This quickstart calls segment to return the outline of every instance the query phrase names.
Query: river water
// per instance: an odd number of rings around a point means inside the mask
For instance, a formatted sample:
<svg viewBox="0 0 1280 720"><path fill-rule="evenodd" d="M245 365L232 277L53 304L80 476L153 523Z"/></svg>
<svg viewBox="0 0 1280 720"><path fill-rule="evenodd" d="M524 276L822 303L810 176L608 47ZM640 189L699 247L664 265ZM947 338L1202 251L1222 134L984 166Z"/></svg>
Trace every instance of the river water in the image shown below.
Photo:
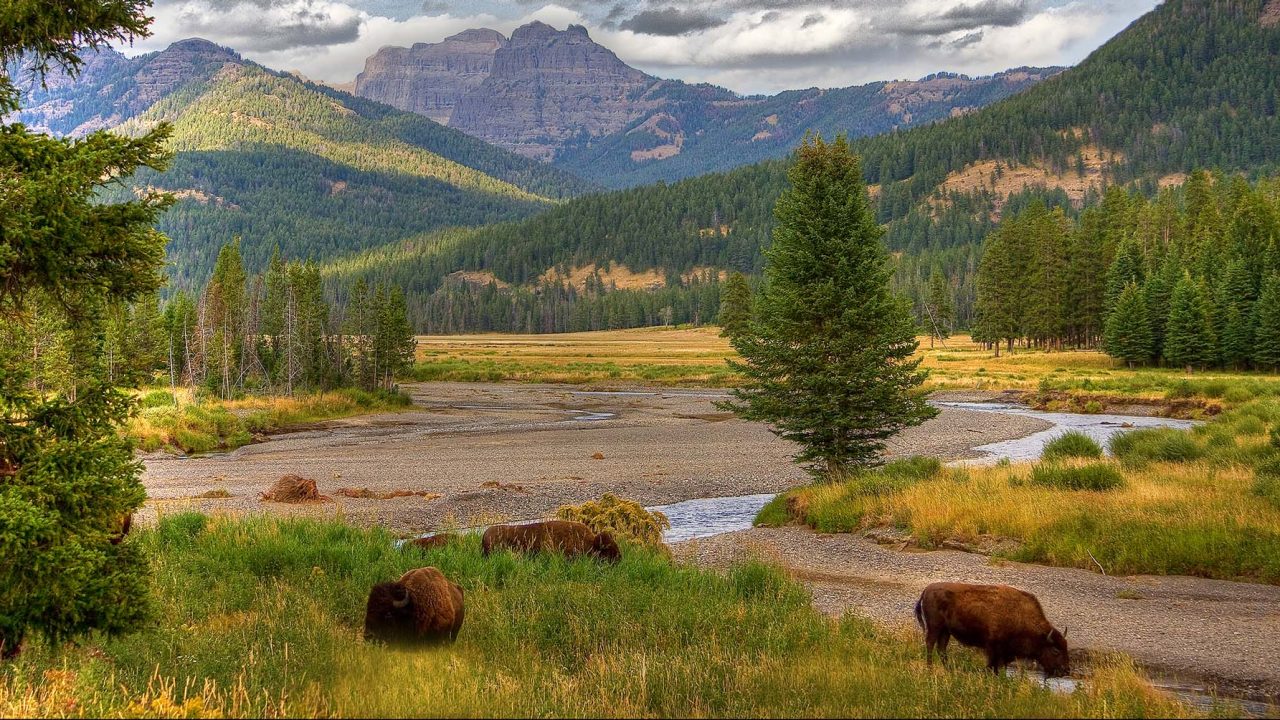
<svg viewBox="0 0 1280 720"><path fill-rule="evenodd" d="M1039 459L1046 443L1067 432L1076 431L1084 433L1105 447L1112 437L1132 429L1162 427L1186 429L1195 425L1192 421L1155 417L1044 412L1013 404L964 402L937 402L937 406L974 411L1027 416L1041 419L1053 424L1051 428L1022 438L980 446L974 449L981 457L957 461L952 464L991 465L1003 460L1022 461ZM769 493L739 496L697 499L651 508L663 512L671 522L671 528L663 535L666 542L673 543L751 528L756 514L775 496Z"/></svg>

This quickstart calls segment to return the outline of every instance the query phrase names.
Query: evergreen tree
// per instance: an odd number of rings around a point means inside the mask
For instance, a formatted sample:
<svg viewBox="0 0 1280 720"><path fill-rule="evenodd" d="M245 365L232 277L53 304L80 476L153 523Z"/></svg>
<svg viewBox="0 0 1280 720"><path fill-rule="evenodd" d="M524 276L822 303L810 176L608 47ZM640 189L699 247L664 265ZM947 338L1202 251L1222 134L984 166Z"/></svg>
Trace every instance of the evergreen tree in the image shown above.
<svg viewBox="0 0 1280 720"><path fill-rule="evenodd" d="M231 398L242 385L241 362L247 306L247 277L239 251L238 240L221 247L212 278L205 290L206 318L206 331L210 339L207 344L208 363L212 371L208 376L209 385L224 398Z"/></svg>
<svg viewBox="0 0 1280 720"><path fill-rule="evenodd" d="M1167 323L1164 356L1170 365L1191 369L1204 366L1212 361L1215 355L1209 317L1200 286L1185 273L1174 289L1171 297L1169 318Z"/></svg>
<svg viewBox="0 0 1280 720"><path fill-rule="evenodd" d="M830 145L815 137L800 146L788 174L791 186L777 201L774 241L767 255L766 282L751 331L731 338L743 361L730 364L747 378L726 406L746 419L769 422L775 433L800 445L796 458L815 474L836 477L851 470L878 464L885 440L906 427L919 424L936 413L915 390L925 379L912 355L917 346L909 308L889 289L889 258L867 196L860 163L843 136Z"/></svg>
<svg viewBox="0 0 1280 720"><path fill-rule="evenodd" d="M934 338L944 340L950 337L952 324L954 320L954 305L952 301L951 289L946 277L939 267L935 267L930 276L927 306L927 313L932 347Z"/></svg>
<svg viewBox="0 0 1280 720"><path fill-rule="evenodd" d="M120 542L121 522L146 499L132 445L119 430L131 407L130 398L107 382L102 354L107 308L145 296L159 286L165 239L152 229L168 198L148 192L127 202L112 203L99 196L105 187L145 166L162 168L167 125L133 139L99 131L77 140L53 138L2 120L18 108L19 94L4 70L0 72L0 190L0 658L16 655L26 634L37 631L53 642L98 631L114 634L137 627L150 613L147 560L134 542ZM22 58L42 74L52 63L74 74L82 64L78 51L146 35L145 3L138 0L67 0L56 3L23 2L0 10L0 68L11 68ZM32 357L8 340L48 321L38 316L55 307L65 328L74 380L65 392L52 392L35 381Z"/></svg>
<svg viewBox="0 0 1280 720"><path fill-rule="evenodd" d="M732 337L747 329L752 318L752 292L745 276L741 272L735 271L727 279L725 289L721 296L721 302L718 319L721 329L721 336Z"/></svg>
<svg viewBox="0 0 1280 720"><path fill-rule="evenodd" d="M1273 275L1265 280L1260 298L1255 307L1254 320L1255 331L1252 356L1253 363L1260 368L1274 371L1280 368L1280 275Z"/></svg>
<svg viewBox="0 0 1280 720"><path fill-rule="evenodd" d="M1115 308L1107 320L1104 338L1104 348L1109 355L1125 362L1131 367L1149 362L1153 355L1151 331L1144 295L1137 285L1131 283L1121 294L1117 300Z"/></svg>

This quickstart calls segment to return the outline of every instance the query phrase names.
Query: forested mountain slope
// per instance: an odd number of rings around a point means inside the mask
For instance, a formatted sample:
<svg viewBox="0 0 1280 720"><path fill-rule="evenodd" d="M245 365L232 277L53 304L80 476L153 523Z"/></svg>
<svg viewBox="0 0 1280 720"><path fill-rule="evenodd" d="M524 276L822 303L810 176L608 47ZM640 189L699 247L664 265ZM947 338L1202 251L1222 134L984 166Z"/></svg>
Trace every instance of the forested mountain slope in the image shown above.
<svg viewBox="0 0 1280 720"><path fill-rule="evenodd" d="M1019 95L974 113L925 127L855 141L899 264L898 285L918 296L934 267L944 270L961 316L971 310L981 241L1000 217L1040 198L1071 213L1099 199L1106 185L1122 184L1147 193L1182 180L1185 172L1201 167L1260 174L1276 170L1280 149L1280 122L1276 115L1280 77L1280 27L1264 22L1263 0L1172 0L1143 17L1079 65ZM598 324L661 322L669 305L676 320L694 318L703 284L725 270L759 271L772 226L772 204L784 185L781 161L769 161L730 172L576 200L530 220L480 230L444 245L427 241L381 260L371 255L331 266L330 273L363 273L410 283L413 309L420 327L438 329L577 329Z"/></svg>
<svg viewBox="0 0 1280 720"><path fill-rule="evenodd" d="M180 286L199 282L208 274L219 245L238 234L249 269L261 270L276 245L290 257L326 258L440 227L483 224L525 217L591 187L571 175L495 147L425 118L263 68L207 41L188 40L160 52L129 59L110 51L97 54L79 80L54 79L48 88L30 89L31 106L18 119L57 134L81 134L106 126L137 133L163 120L173 123L175 159L165 173L141 172L117 192L148 185L175 192L181 202L162 217L159 228L172 238L168 251L171 279Z"/></svg>

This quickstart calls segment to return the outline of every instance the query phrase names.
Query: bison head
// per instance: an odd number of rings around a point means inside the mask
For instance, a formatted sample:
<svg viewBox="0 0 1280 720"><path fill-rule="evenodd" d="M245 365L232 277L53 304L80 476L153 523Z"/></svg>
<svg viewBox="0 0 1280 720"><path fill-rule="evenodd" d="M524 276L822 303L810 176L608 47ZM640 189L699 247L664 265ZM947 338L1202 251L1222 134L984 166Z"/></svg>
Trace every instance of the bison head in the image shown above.
<svg viewBox="0 0 1280 720"><path fill-rule="evenodd" d="M596 535L592 549L592 554L599 558L612 562L618 562L622 556L618 545L610 533L606 531L602 531Z"/></svg>
<svg viewBox="0 0 1280 720"><path fill-rule="evenodd" d="M415 628L412 599L406 587L400 582L384 582L376 585L371 589L367 604L364 633L366 638L391 642L412 636Z"/></svg>
<svg viewBox="0 0 1280 720"><path fill-rule="evenodd" d="M1067 676L1070 672L1070 664L1068 647L1065 637L1065 633L1060 632L1056 629L1051 629L1044 638L1040 651L1036 659L1046 676Z"/></svg>

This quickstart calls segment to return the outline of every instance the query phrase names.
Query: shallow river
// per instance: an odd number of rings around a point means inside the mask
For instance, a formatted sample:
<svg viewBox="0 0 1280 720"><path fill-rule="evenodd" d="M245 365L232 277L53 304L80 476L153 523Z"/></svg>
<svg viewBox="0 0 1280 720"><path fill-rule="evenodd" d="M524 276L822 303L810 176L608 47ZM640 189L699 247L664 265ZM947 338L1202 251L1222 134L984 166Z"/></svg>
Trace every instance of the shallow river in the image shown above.
<svg viewBox="0 0 1280 720"><path fill-rule="evenodd" d="M975 411L1019 415L1038 418L1054 424L1052 428L1021 438L977 447L974 451L984 453L981 457L957 461L953 464L993 464L1003 459L1021 461L1038 459L1048 442L1069 431L1083 432L1105 447L1112 436L1137 428L1166 427L1184 429L1192 427L1195 422L1156 417L1043 412L1012 404L991 403L939 402L938 406ZM671 528L664 534L664 541L671 543L749 529L757 513L775 496L770 493L740 496L697 499L651 508L662 511L671 522Z"/></svg>

